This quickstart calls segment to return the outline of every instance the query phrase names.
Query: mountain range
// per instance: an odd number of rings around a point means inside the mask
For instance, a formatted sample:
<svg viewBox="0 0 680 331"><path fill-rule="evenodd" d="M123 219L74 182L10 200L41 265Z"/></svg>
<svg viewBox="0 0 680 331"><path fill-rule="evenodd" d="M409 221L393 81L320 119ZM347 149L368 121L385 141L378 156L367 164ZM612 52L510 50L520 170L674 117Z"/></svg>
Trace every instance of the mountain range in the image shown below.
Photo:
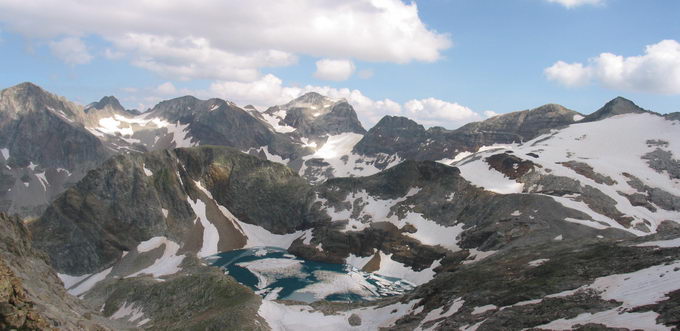
<svg viewBox="0 0 680 331"><path fill-rule="evenodd" d="M669 330L680 325L680 113L660 114L641 108L628 99L617 97L589 115L554 104L497 116L453 130L423 126L405 117L386 116L366 131L351 104L312 92L264 111L219 99L202 100L189 96L163 101L145 113L125 109L112 95L82 107L28 82L0 91L0 220L5 230L0 238L0 283L10 284L15 296L2 309L3 316L23 316L0 325L7 327L85 329L299 329L306 324L329 330L399 330L642 329ZM349 303L321 300L310 305L260 295L207 262L217 253L267 246L278 247L303 260L345 264L363 272L400 279L413 285L413 291L376 300Z"/></svg>

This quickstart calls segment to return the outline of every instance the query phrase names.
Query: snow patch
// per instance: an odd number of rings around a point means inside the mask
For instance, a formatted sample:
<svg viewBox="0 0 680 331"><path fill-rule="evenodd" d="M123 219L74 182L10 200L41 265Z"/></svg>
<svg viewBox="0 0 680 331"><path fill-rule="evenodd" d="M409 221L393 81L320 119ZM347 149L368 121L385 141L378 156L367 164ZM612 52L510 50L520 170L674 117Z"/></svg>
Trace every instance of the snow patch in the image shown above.
<svg viewBox="0 0 680 331"><path fill-rule="evenodd" d="M387 255L380 250L380 267L375 273L380 275L402 279L416 285L421 285L433 279L435 275L434 269L440 265L440 260L434 261L430 267L420 271L416 271L409 267L392 259L392 254Z"/></svg>
<svg viewBox="0 0 680 331"><path fill-rule="evenodd" d="M133 304L128 305L126 301L114 314L109 317L110 319L119 320L124 319L130 322L134 322L141 319L144 315L143 311L142 311L141 307L137 307ZM142 320L136 325L140 326L148 322L150 320Z"/></svg>
<svg viewBox="0 0 680 331"><path fill-rule="evenodd" d="M91 275L81 282L76 286L72 288L68 289L68 293L75 296L78 296L88 291L92 288L99 282L105 279L111 272L113 268L109 268L98 273Z"/></svg>
<svg viewBox="0 0 680 331"><path fill-rule="evenodd" d="M517 193L522 193L524 185L507 177L502 173L497 171L489 166L489 165L481 159L470 162L467 162L463 164L457 165L460 170L463 177L474 185L496 193L504 194Z"/></svg>
<svg viewBox="0 0 680 331"><path fill-rule="evenodd" d="M46 177L45 172L44 170L43 172L35 174L43 188L43 190L47 191L47 186L49 186L49 183Z"/></svg>
<svg viewBox="0 0 680 331"><path fill-rule="evenodd" d="M499 308L495 305L491 304L487 305L481 306L478 307L475 307L472 312L472 315L476 315L484 313L488 311L495 310Z"/></svg>
<svg viewBox="0 0 680 331"><path fill-rule="evenodd" d="M187 200L197 217L194 223L198 220L200 221L203 228L203 243L201 248L197 254L198 257L207 257L218 253L219 233L215 225L210 222L206 214L206 204L199 198L194 201L187 195Z"/></svg>
<svg viewBox="0 0 680 331"><path fill-rule="evenodd" d="M468 264L477 262L486 258L487 257L492 255L498 251L491 250L487 251L480 251L474 248L469 250L469 254L468 258L464 261L463 260L463 264Z"/></svg>
<svg viewBox="0 0 680 331"><path fill-rule="evenodd" d="M152 176L153 174L154 173L150 170L146 168L145 164L143 164L143 170L146 176Z"/></svg>
<svg viewBox="0 0 680 331"><path fill-rule="evenodd" d="M646 242L635 245L637 247L650 247L669 248L680 247L680 238L676 238L674 239L666 240L654 241Z"/></svg>
<svg viewBox="0 0 680 331"><path fill-rule="evenodd" d="M583 313L571 319L559 319L543 325L538 326L535 328L553 330L566 330L571 329L573 325L580 324L582 325L590 323L603 324L609 327L631 329L652 330L671 330L671 328L661 325L657 325L656 320L659 314L652 311L640 313L619 312L616 308L593 314L591 313Z"/></svg>
<svg viewBox="0 0 680 331"><path fill-rule="evenodd" d="M144 274L150 274L157 279L162 276L174 274L181 270L180 265L184 259L184 255L176 255L180 247L178 244L165 237L154 237L137 245L137 251L141 253L150 251L164 245L165 247L163 255L160 258L156 259L152 265L130 275L126 276L126 278L133 277Z"/></svg>
<svg viewBox="0 0 680 331"><path fill-rule="evenodd" d="M430 311L420 323L419 327L415 330L422 330L422 325L432 321L444 318L451 316L456 313L462 308L464 304L464 300L461 298L457 298L450 306L445 312L442 307L437 308Z"/></svg>
<svg viewBox="0 0 680 331"><path fill-rule="evenodd" d="M537 267L549 261L549 259L539 259L535 260L528 262L528 265L532 267Z"/></svg>

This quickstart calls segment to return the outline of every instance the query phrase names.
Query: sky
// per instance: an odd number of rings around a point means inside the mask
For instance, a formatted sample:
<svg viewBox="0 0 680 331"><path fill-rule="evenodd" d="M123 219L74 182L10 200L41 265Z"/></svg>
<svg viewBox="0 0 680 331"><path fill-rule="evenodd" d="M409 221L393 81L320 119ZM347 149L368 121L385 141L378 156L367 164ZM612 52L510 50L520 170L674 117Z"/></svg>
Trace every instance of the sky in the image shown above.
<svg viewBox="0 0 680 331"><path fill-rule="evenodd" d="M664 113L680 111L680 0L434 0L412 1L390 0L248 0L210 0L194 1L156 0L85 1L75 0L0 0L0 89L28 81L83 105L114 94L125 107L145 110L166 99L190 94L203 99L219 97L243 106L251 104L261 109L284 103L307 92L316 91L334 98L346 98L355 108L364 126L369 128L385 115L404 115L426 126L442 126L451 129L503 113L534 108L552 102L588 115L616 96L626 97L646 109Z"/></svg>

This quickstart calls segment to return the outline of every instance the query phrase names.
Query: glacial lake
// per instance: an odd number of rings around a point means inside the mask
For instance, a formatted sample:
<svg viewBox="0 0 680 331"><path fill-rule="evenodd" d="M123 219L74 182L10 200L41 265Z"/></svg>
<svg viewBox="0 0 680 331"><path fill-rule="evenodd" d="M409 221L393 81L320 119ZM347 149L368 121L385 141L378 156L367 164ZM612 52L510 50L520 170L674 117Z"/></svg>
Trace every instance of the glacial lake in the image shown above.
<svg viewBox="0 0 680 331"><path fill-rule="evenodd" d="M295 300L309 303L320 300L339 301L360 301L401 294L413 289L413 284L400 279L364 272L346 264L335 264L304 260L288 253L285 249L274 247L258 247L224 252L207 258L211 265L218 266L241 283L249 287L264 298L270 300Z"/></svg>

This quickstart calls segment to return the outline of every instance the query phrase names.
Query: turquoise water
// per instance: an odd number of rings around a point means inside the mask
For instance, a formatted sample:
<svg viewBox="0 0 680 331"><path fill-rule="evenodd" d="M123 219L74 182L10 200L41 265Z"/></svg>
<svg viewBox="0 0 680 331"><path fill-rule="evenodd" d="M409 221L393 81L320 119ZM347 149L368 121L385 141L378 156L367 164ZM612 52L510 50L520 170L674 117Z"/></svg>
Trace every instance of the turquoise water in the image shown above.
<svg viewBox="0 0 680 331"><path fill-rule="evenodd" d="M319 300L340 301L360 301L401 294L412 289L412 284L397 278L387 277L361 271L349 265L325 263L305 260L289 254L283 249L275 247L257 247L226 252L218 254L209 258L211 264L220 267L242 284L248 286L261 296L268 299L280 299L310 302Z"/></svg>

